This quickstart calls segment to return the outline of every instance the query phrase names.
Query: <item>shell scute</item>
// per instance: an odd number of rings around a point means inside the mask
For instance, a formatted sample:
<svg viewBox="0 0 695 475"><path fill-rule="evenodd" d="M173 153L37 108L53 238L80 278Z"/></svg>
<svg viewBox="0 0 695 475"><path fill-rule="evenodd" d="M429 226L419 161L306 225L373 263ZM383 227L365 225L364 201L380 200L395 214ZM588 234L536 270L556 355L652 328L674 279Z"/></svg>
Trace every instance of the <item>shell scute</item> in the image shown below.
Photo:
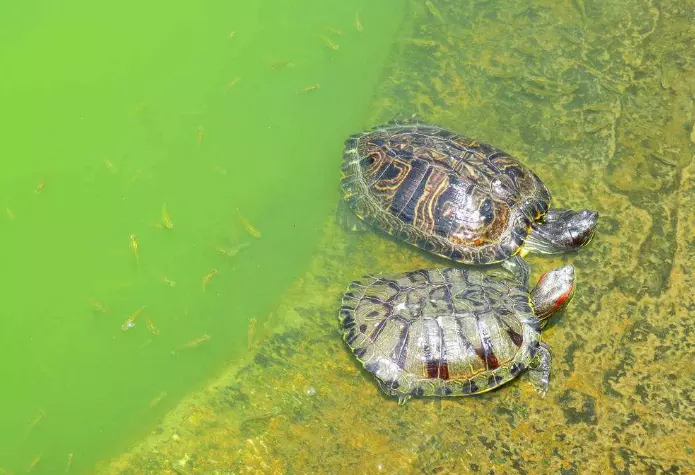
<svg viewBox="0 0 695 475"><path fill-rule="evenodd" d="M433 125L415 124L390 124L350 138L345 144L342 187L347 202L357 215L379 230L434 254L466 263L481 264L501 261L513 255L524 242L532 222L541 219L549 209L550 195L540 179L515 158L492 146Z"/></svg>
<svg viewBox="0 0 695 475"><path fill-rule="evenodd" d="M540 326L531 306L528 292L512 279L459 268L416 271L365 278L352 284L348 290L339 316L345 341L364 365L377 379L388 394L404 397L415 394L444 396L473 394L494 388L513 378L528 366L539 340Z"/></svg>

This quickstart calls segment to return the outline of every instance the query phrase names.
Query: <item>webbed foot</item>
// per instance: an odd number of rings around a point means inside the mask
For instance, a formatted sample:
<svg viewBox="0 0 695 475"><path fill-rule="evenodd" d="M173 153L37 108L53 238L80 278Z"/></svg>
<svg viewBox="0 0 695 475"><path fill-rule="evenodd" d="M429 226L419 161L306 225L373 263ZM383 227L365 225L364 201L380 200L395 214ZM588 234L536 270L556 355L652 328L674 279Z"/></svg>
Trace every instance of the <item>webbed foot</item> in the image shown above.
<svg viewBox="0 0 695 475"><path fill-rule="evenodd" d="M550 349L548 345L544 343L541 343L532 362L529 367L528 373L531 382L541 396L544 397L547 392L549 385L549 379L552 357Z"/></svg>
<svg viewBox="0 0 695 475"><path fill-rule="evenodd" d="M367 224L357 217L347 204L344 199L341 198L336 208L335 217L337 223L347 231L358 232L362 232L368 230Z"/></svg>

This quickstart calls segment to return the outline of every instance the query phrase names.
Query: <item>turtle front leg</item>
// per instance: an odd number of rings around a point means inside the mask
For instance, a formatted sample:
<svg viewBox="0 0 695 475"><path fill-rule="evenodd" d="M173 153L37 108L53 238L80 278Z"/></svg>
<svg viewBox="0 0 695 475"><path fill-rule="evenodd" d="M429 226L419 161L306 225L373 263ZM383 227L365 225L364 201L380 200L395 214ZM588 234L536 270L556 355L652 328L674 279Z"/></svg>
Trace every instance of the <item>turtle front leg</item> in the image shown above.
<svg viewBox="0 0 695 475"><path fill-rule="evenodd" d="M533 360L529 366L528 374L531 382L541 396L544 397L547 392L549 385L549 379L552 357L550 349L548 345L544 343L540 343L540 345Z"/></svg>
<svg viewBox="0 0 695 475"><path fill-rule="evenodd" d="M338 225L347 231L356 232L363 232L368 230L368 226L360 219L356 216L342 197L341 198L335 212L335 219Z"/></svg>
<svg viewBox="0 0 695 475"><path fill-rule="evenodd" d="M502 266L507 270L513 274L520 281L524 288L528 288L528 283L530 275L530 267L521 256L520 254L517 254L502 262Z"/></svg>

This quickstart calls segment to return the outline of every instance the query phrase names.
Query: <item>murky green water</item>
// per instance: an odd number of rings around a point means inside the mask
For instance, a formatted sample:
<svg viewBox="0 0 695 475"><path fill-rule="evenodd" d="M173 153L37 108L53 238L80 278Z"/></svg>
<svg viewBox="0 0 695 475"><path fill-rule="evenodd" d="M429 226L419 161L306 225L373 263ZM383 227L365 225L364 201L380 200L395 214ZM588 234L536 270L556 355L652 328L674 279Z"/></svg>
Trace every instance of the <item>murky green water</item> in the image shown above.
<svg viewBox="0 0 695 475"><path fill-rule="evenodd" d="M0 88L5 124L0 130L0 261L3 265L0 347L0 467L8 472L58 473L69 472L124 473L688 473L695 472L694 331L695 205L695 64L692 2L457 2L452 0L324 3L308 0L299 5L271 0L262 3L93 6L83 2L0 5ZM535 281L543 270L567 263L577 267L577 292L569 308L543 331L554 355L550 391L541 399L524 378L474 398L412 400L404 407L381 395L371 376L360 368L341 340L335 315L346 284L366 273L405 271L444 263L372 233L351 235L334 224L342 143L348 134L387 120L414 115L492 143L519 157L546 182L557 206L597 209L601 214L596 239L578 254L529 258ZM122 331L126 319L143 306L133 328ZM129 244L133 233L139 245L137 259ZM164 205L174 226L162 226ZM240 251L230 259L217 249Z"/></svg>
<svg viewBox="0 0 695 475"><path fill-rule="evenodd" d="M402 15L404 2L280 2L121 2L111 5L79 1L5 2L0 6L0 97L3 119L0 131L0 220L2 279L0 350L0 467L8 471L63 472L72 456L71 472L85 471L101 458L111 456L148 431L154 421L200 384L247 351L249 321L256 318L261 334L265 317L282 292L306 268L320 235L316 231L336 204L335 161L345 135L363 126L364 115ZM122 324L143 306L133 328L123 332ZM174 228L162 226L164 207ZM131 248L131 233L138 244L137 258ZM261 234L246 231L242 218ZM239 253L230 258L218 249Z"/></svg>

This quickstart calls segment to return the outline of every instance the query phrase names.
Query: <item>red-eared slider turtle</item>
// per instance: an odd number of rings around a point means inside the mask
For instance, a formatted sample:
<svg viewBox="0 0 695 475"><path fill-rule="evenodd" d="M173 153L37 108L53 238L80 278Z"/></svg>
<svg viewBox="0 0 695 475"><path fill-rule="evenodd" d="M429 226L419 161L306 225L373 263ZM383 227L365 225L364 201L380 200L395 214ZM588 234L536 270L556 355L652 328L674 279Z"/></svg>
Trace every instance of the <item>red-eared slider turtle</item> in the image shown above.
<svg viewBox="0 0 695 475"><path fill-rule="evenodd" d="M346 227L359 228L361 223L355 216L378 230L437 255L465 264L487 264L500 262L527 283L529 268L522 258L526 252L557 253L580 248L591 240L597 220L597 212L550 209L551 196L541 180L515 158L496 148L436 126L417 123L409 124L392 123L351 137L346 142L344 152L342 188L349 211L341 210L339 216Z"/></svg>
<svg viewBox="0 0 695 475"><path fill-rule="evenodd" d="M536 388L543 394L547 391L551 358L549 349L540 339L541 329L549 317L564 308L572 298L574 289L574 268L568 266L549 271L543 275L531 293L511 276L456 268L421 270L392 275L369 276L352 283L343 298L339 318L344 339L355 355L377 379L380 387L387 395L397 396L402 404L412 396L463 396L482 393L502 385L527 369Z"/></svg>

